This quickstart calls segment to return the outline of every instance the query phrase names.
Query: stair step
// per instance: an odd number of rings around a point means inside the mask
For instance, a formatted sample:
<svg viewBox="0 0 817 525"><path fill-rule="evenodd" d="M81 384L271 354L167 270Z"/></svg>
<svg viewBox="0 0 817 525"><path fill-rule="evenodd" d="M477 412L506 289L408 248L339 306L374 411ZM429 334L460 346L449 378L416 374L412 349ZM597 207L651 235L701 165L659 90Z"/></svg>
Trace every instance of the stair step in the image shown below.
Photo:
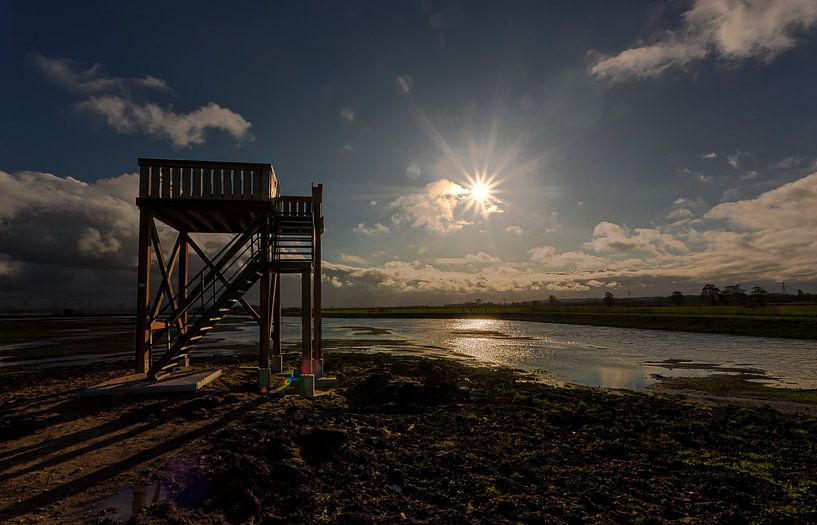
<svg viewBox="0 0 817 525"><path fill-rule="evenodd" d="M223 318L221 317L211 317L209 318L211 322L215 321L219 321Z"/></svg>
<svg viewBox="0 0 817 525"><path fill-rule="evenodd" d="M213 327L214 326L206 325L199 328L199 331L207 331L212 329Z"/></svg>

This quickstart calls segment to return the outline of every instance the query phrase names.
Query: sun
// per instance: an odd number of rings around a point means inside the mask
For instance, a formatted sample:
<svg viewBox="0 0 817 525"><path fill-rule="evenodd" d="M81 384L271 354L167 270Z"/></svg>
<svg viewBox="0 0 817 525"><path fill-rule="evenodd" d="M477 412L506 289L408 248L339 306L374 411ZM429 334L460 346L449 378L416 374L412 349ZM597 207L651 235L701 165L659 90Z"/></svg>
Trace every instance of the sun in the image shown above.
<svg viewBox="0 0 817 525"><path fill-rule="evenodd" d="M488 185L483 182L475 182L470 186L469 190L470 198L478 204L483 205L489 202L491 198L491 190Z"/></svg>
<svg viewBox="0 0 817 525"><path fill-rule="evenodd" d="M502 203L496 196L495 182L493 177L489 177L484 173L478 173L472 176L466 175L468 183L466 187L467 209L473 209L476 213L486 217L491 214L502 211L498 205Z"/></svg>

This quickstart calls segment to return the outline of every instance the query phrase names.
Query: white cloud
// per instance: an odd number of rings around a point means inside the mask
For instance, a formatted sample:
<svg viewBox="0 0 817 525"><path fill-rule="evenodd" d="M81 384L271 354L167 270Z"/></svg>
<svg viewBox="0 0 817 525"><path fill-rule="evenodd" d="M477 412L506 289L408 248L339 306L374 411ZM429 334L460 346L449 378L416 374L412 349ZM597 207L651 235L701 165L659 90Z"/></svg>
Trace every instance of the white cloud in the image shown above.
<svg viewBox="0 0 817 525"><path fill-rule="evenodd" d="M693 198L681 197L675 200L666 218L673 221L679 221L688 220L694 217L696 213L692 210L702 207L704 203L702 199L698 198Z"/></svg>
<svg viewBox="0 0 817 525"><path fill-rule="evenodd" d="M73 61L63 58L48 58L36 53L33 57L34 64L49 78L67 89L88 95L87 99L75 105L77 112L103 117L107 125L115 132L129 135L139 133L152 137L169 140L176 146L185 147L204 144L206 131L211 129L224 131L237 140L253 140L249 131L252 124L240 114L212 102L195 110L184 113L176 113L171 106L163 106L136 96L134 90L147 89L154 91L172 91L164 80L150 76L135 78L121 78L108 75L98 63L84 69Z"/></svg>
<svg viewBox="0 0 817 525"><path fill-rule="evenodd" d="M799 229L805 227L817 227L817 173L815 173L762 194L756 198L734 202L721 203L707 212L704 218L725 220L734 227L745 230L756 231L774 230L779 231Z"/></svg>
<svg viewBox="0 0 817 525"><path fill-rule="evenodd" d="M339 257L340 260L349 263L361 265L365 265L366 261L362 257L354 255L349 254L345 254L341 253Z"/></svg>
<svg viewBox="0 0 817 525"><path fill-rule="evenodd" d="M637 251L654 254L682 253L687 251L687 246L681 241L668 234L663 233L655 229L641 228L630 229L619 225L607 222L601 222L594 227L592 240L584 243L585 247L596 252L624 252Z"/></svg>
<svg viewBox="0 0 817 525"><path fill-rule="evenodd" d="M522 227L515 225L510 225L505 228L505 231L516 235L521 235L524 233L524 229Z"/></svg>
<svg viewBox="0 0 817 525"><path fill-rule="evenodd" d="M109 75L101 64L95 63L85 68L70 59L58 57L46 57L35 51L32 55L32 60L35 66L54 82L68 89L86 94L120 92L128 92L137 89L147 89L161 91L172 92L172 90L163 79L147 75L142 77L130 78L117 77Z"/></svg>
<svg viewBox="0 0 817 525"><path fill-rule="evenodd" d="M360 233L368 235L374 235L383 233L387 233L390 231L389 227L384 225L381 223L377 223L371 227L367 226L363 223L360 223L355 226L354 231Z"/></svg>
<svg viewBox="0 0 817 525"><path fill-rule="evenodd" d="M393 201L390 206L397 210L392 219L395 224L406 223L413 227L423 227L433 232L443 233L460 229L470 223L456 213L457 209L466 197L468 190L460 185L447 179L439 179L428 184L420 191L403 196Z"/></svg>
<svg viewBox="0 0 817 525"><path fill-rule="evenodd" d="M436 264L445 265L457 265L480 264L494 264L502 262L500 258L493 256L482 251L477 252L479 253L472 254L468 254L462 257L456 258L439 258L435 259Z"/></svg>
<svg viewBox="0 0 817 525"><path fill-rule="evenodd" d="M702 155L702 158L705 159L717 159L718 157L718 155L715 151L708 153Z"/></svg>
<svg viewBox="0 0 817 525"><path fill-rule="evenodd" d="M411 163L406 169L405 174L408 178L414 180L419 179L422 174L421 168L415 163Z"/></svg>
<svg viewBox="0 0 817 525"><path fill-rule="evenodd" d="M75 105L78 111L96 114L104 117L109 127L118 133L131 134L141 133L150 136L168 139L176 146L185 147L203 144L205 140L205 130L214 129L225 131L236 139L250 139L249 130L252 125L239 114L212 102L192 112L179 114L174 112L171 108L165 109L153 103L137 103L130 99L112 95L97 96Z"/></svg>
<svg viewBox="0 0 817 525"><path fill-rule="evenodd" d="M681 68L686 69L692 64L706 58L713 58L732 64L752 59L769 62L783 52L795 46L797 36L817 23L817 3L813 0L695 0L691 8L683 14L682 27L677 30L658 33L615 55L600 55L595 57L590 69L592 75L612 82L657 77L669 69Z"/></svg>
<svg viewBox="0 0 817 525"><path fill-rule="evenodd" d="M739 151L731 155L727 155L727 161L730 166L736 169L741 168L741 158L750 156L749 154L744 152Z"/></svg>

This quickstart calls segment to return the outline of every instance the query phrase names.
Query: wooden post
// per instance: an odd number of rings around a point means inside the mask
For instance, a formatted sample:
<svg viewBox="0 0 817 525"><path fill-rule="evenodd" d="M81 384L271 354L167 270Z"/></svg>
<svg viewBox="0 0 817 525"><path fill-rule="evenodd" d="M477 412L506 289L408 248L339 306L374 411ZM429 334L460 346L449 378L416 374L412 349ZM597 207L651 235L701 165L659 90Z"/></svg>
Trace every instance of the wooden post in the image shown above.
<svg viewBox="0 0 817 525"><path fill-rule="evenodd" d="M281 356L281 278L280 273L274 273L274 288L272 310L273 325L272 332L272 355Z"/></svg>
<svg viewBox="0 0 817 525"><path fill-rule="evenodd" d="M137 291L135 369L135 373L146 373L150 367L150 349L151 329L148 318L150 289L150 270L151 248L152 216L150 212L144 209L140 209L137 281L138 285Z"/></svg>
<svg viewBox="0 0 817 525"><path fill-rule="evenodd" d="M321 289L322 285L321 264L321 235L322 219L321 212L322 190L322 184L312 188L313 204L313 240L314 290L314 357L318 362L318 373L322 375L322 318Z"/></svg>
<svg viewBox="0 0 817 525"><path fill-rule="evenodd" d="M189 253L188 236L187 232L180 232L179 237L179 254L177 275L178 279L178 298L176 302L177 305L182 305L186 299L188 290L188 257ZM188 314L186 309L180 318L182 333L186 333L188 326Z"/></svg>
<svg viewBox="0 0 817 525"><path fill-rule="evenodd" d="M301 374L309 374L313 373L313 362L311 328L311 313L312 309L311 302L312 297L311 282L311 272L308 270L301 272L302 290L302 355Z"/></svg>
<svg viewBox="0 0 817 525"><path fill-rule="evenodd" d="M260 286L260 323L259 360L258 365L259 369L269 369L270 331L270 292L269 257L269 223L267 219L262 230L260 245L262 266L262 272Z"/></svg>

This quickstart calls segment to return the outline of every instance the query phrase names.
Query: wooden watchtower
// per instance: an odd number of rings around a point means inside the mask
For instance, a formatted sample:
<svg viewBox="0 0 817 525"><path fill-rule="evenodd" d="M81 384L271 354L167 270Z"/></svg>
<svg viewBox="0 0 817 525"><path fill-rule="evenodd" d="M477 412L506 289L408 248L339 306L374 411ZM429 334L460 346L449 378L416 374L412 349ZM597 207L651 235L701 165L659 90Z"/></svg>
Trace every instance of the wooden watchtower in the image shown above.
<svg viewBox="0 0 817 525"><path fill-rule="evenodd" d="M302 292L302 347L301 374L320 374L322 370L321 333L321 283L322 185L313 186L311 196L280 196L278 181L270 164L150 159L140 158L139 233L137 306L136 373L146 373L149 380L157 380L189 364L189 356L196 346L233 307L239 304L259 325L259 386L263 391L269 383L270 371L281 372L281 273L300 273ZM222 234L214 239L230 238L215 255L209 255L190 234ZM156 220L175 231L175 242L169 251L162 244ZM245 293L260 280L260 305L257 311L244 297ZM188 258L191 247L204 266L195 276L189 273ZM151 288L151 264L155 258L160 282Z"/></svg>

